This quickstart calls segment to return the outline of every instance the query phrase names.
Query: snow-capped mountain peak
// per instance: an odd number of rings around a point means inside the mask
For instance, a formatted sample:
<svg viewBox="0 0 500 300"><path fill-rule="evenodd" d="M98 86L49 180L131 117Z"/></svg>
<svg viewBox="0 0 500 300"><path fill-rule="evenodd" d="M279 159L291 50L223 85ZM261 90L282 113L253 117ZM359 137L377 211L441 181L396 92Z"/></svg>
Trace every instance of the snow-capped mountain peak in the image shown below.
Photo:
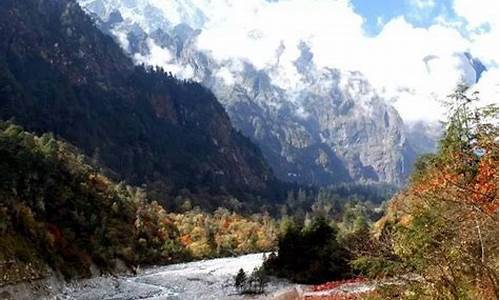
<svg viewBox="0 0 500 300"><path fill-rule="evenodd" d="M235 3L220 4L226 0L205 0L199 1L177 0L80 0L80 4L90 13L96 16L100 28L115 37L136 62L160 66L179 77L197 81L212 89L229 114L234 125L258 144L279 178L308 183L329 184L343 181L382 182L400 184L408 173L417 153L423 150L410 144L407 135L416 132L421 135L425 130L407 128L396 110L361 72L317 65L311 42L306 39L290 39L277 41L269 57L258 48L261 43L268 43L270 32L262 31L262 24L253 24L242 20L241 29L227 35L213 35L218 22L222 22L216 9L230 9ZM205 46L207 42L215 43L220 47L233 47L236 41L242 41L254 50L248 49L256 59L249 59L246 55L220 57L220 50L216 53ZM456 64L469 64L459 81L475 81L481 72L479 63L469 54L458 54L452 58ZM440 76L446 58L430 54L422 58L422 65L431 76ZM250 2L236 4L257 14L261 14L264 6ZM212 41L206 41L205 30L211 30ZM237 39L232 40L232 33L239 35ZM412 91L408 90L403 93L411 95Z"/></svg>

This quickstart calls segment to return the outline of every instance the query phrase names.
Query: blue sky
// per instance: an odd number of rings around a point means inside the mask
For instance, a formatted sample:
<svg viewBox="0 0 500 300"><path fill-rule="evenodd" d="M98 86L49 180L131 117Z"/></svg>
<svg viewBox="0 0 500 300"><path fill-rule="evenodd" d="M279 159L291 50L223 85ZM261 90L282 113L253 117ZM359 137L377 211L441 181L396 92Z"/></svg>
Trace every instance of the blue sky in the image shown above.
<svg viewBox="0 0 500 300"><path fill-rule="evenodd" d="M352 4L355 12L362 16L364 20L363 27L367 35L372 36L379 34L387 22L396 17L403 16L405 20L414 26L426 28L436 23L436 18L445 18L448 20L459 20L453 10L453 4L451 0L434 1L416 0L386 0L382 1L370 0L352 0Z"/></svg>

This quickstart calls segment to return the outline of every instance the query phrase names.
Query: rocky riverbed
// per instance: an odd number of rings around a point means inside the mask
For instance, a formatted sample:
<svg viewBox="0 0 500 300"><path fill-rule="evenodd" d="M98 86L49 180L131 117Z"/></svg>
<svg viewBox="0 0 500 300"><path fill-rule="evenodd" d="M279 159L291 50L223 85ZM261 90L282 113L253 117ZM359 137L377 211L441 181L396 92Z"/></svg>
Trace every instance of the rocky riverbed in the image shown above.
<svg viewBox="0 0 500 300"><path fill-rule="evenodd" d="M232 285L232 278L241 267L248 273L262 264L263 254L251 254L237 257L215 259L165 266L148 268L141 271L135 276L109 277L98 277L69 284L63 287L60 293L50 298L63 300L76 299L86 300L97 299L101 300L108 299L121 300L150 299L170 299L174 300L195 299L266 299L273 298L275 294L290 288L294 285L279 279L272 279L266 290L266 294L258 296L242 296L238 295Z"/></svg>
<svg viewBox="0 0 500 300"><path fill-rule="evenodd" d="M31 299L70 300L136 300L140 299L159 300L192 300L201 299L205 300L214 299L220 300L231 299L264 299L285 300L308 299L327 299L335 295L352 296L372 291L376 288L377 283L366 281L351 281L327 283L322 286L303 286L291 283L285 280L272 277L263 295L239 295L233 287L233 278L241 267L249 274L255 268L261 266L263 259L263 254L250 254L237 257L222 258L147 268L138 271L137 275L111 276L105 276L65 283L54 278L0 288L0 299L18 300Z"/></svg>

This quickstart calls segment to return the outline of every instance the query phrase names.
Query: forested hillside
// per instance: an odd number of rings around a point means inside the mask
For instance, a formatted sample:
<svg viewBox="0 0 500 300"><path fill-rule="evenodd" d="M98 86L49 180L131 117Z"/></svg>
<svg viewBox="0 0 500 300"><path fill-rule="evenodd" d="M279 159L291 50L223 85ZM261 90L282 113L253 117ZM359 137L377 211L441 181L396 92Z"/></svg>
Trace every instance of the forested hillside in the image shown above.
<svg viewBox="0 0 500 300"><path fill-rule="evenodd" d="M67 278L86 277L104 272L122 272L140 265L170 263L198 258L271 250L275 245L276 225L269 217L257 216L246 218L222 210L213 216L199 211L187 212L183 215L168 214L158 203L147 201L144 190L110 180L88 164L89 159L68 144L57 140L50 134L38 136L26 132L20 127L11 123L1 122L0 127L0 255L0 285L46 277L54 272Z"/></svg>
<svg viewBox="0 0 500 300"><path fill-rule="evenodd" d="M449 99L447 129L440 143L440 148L438 154L423 156L417 164L408 187L391 201L386 216L376 225L378 252L366 253L355 264L372 275L403 273L416 275L415 280L400 288L389 291L394 297L409 298L410 294L418 295L419 299L498 299L498 228L499 179L498 124L498 107L494 105L478 108L477 95L460 87Z"/></svg>
<svg viewBox="0 0 500 300"><path fill-rule="evenodd" d="M242 200L255 199L257 195L271 199L280 197L279 185L257 147L233 128L224 109L210 91L196 83L178 80L160 69L147 69L134 65L113 40L99 31L74 0L31 0L23 1L5 0L0 7L0 118L4 120L13 119L28 130L40 133L51 132L77 146L114 178L123 179L134 185L147 184L155 198L163 200L168 195L175 195L181 190L200 195L237 195Z"/></svg>
<svg viewBox="0 0 500 300"><path fill-rule="evenodd" d="M21 127L8 123L0 123L0 163L2 171L0 183L1 211L1 231L0 256L5 268L5 263L12 262L8 269L3 270L7 275L2 282L21 280L26 276L41 277L47 275L48 267L60 272L67 278L78 276L89 276L93 265L98 269L112 271L119 259L129 266L148 261L168 261L182 259L188 254L182 248L178 239L179 233L160 205L147 203L142 190L122 184L115 184L85 163L86 158L69 145L58 141L51 135L36 136L25 132ZM18 269L29 273L20 275Z"/></svg>

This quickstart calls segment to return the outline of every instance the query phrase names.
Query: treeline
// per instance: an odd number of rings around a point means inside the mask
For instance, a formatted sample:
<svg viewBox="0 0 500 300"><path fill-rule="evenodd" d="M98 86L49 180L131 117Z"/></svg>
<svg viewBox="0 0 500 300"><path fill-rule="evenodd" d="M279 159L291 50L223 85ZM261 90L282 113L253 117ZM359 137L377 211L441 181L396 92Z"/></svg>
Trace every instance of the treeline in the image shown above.
<svg viewBox="0 0 500 300"><path fill-rule="evenodd" d="M212 215L196 210L180 215L170 214L158 203L148 201L144 190L112 181L101 174L90 164L90 160L70 145L56 139L50 134L38 136L26 132L20 127L9 122L0 122L0 264L1 278L0 285L44 277L53 270L66 278L87 277L93 273L123 271L127 268L131 269L140 264L157 264L184 261L196 258L270 250L274 247L274 224L269 217L257 215L247 218L221 209Z"/></svg>
<svg viewBox="0 0 500 300"><path fill-rule="evenodd" d="M322 187L318 188L314 187L298 187L288 191L286 202L282 205L278 204L276 205L279 211L276 216L281 218L289 216L299 219L309 219L313 216L320 215L339 222L346 218L357 217L353 215L362 214L366 218L373 221L377 220L382 216L382 212L381 208L384 204L395 193L396 188L388 185L368 184L343 184L336 186Z"/></svg>
<svg viewBox="0 0 500 300"><path fill-rule="evenodd" d="M252 201L242 201L237 197L229 195L213 195L205 193L193 193L188 189L182 189L175 195L169 197L169 201L161 201L162 205L170 212L181 213L197 208L205 212L211 213L222 207L234 212L245 215L251 215L257 213L270 215L273 219L278 220L288 217L303 221L317 215L322 215L339 222L357 217L361 213L368 221L377 221L383 214L383 206L394 194L397 190L395 186L380 184L343 184L336 186L323 187L305 186L283 183L286 188L286 201L276 201L248 195ZM156 186L146 185L146 191L149 198L157 199L163 197L155 191Z"/></svg>

